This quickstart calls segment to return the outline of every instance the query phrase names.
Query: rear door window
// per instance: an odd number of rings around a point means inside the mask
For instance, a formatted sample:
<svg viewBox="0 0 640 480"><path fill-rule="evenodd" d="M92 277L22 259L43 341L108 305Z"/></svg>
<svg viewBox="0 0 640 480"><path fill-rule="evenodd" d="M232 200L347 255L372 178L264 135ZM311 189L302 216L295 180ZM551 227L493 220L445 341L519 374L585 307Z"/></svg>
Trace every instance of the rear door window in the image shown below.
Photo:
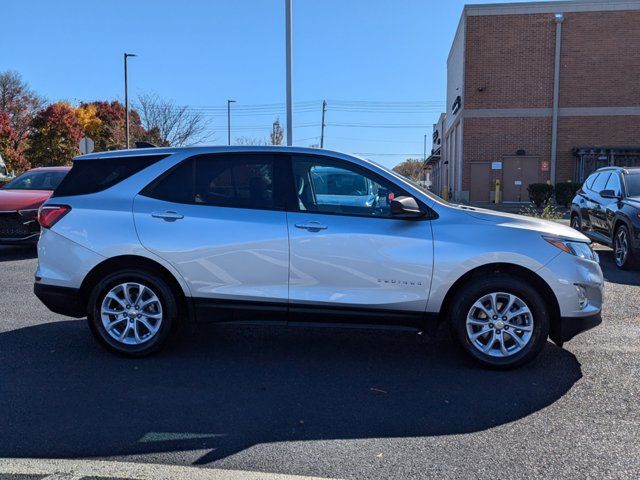
<svg viewBox="0 0 640 480"><path fill-rule="evenodd" d="M73 167L55 190L53 196L71 196L95 193L105 190L111 187L162 159L169 155L145 155L143 156L111 157L99 159L85 160L78 160L74 161Z"/></svg>
<svg viewBox="0 0 640 480"><path fill-rule="evenodd" d="M213 154L193 157L186 160L143 190L143 195L175 203L184 203L226 207L257 209L285 209L280 186L285 161L277 161L278 156L270 154Z"/></svg>

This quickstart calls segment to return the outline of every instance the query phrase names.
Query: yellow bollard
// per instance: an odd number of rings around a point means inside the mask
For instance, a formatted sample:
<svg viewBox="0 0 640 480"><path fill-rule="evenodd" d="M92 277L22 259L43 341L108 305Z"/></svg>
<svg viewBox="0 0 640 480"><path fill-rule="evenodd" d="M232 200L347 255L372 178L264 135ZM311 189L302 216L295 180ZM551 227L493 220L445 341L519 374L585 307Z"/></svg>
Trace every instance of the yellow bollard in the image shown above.
<svg viewBox="0 0 640 480"><path fill-rule="evenodd" d="M496 179L495 181L495 185L494 202L496 204L500 203L500 179Z"/></svg>
<svg viewBox="0 0 640 480"><path fill-rule="evenodd" d="M446 200L448 200L448 185L444 185L442 189L442 198Z"/></svg>

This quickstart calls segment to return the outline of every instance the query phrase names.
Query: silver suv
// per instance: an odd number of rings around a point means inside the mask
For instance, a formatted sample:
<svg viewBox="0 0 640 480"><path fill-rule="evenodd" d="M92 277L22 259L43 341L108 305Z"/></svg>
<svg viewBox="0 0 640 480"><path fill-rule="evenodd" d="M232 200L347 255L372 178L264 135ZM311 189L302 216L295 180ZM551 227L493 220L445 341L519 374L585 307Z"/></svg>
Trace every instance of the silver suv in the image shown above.
<svg viewBox="0 0 640 480"><path fill-rule="evenodd" d="M111 351L137 357L157 351L181 323L274 320L287 324L327 322L367 326L382 324L430 330L443 322L448 324L466 352L487 366L505 368L523 364L539 354L549 336L558 345L601 322L603 278L598 259L583 234L559 224L448 203L401 176L365 159L318 149L271 147L190 147L108 152L76 157L73 168L38 215L42 227L34 292L51 311L75 317L86 317L96 338Z"/></svg>

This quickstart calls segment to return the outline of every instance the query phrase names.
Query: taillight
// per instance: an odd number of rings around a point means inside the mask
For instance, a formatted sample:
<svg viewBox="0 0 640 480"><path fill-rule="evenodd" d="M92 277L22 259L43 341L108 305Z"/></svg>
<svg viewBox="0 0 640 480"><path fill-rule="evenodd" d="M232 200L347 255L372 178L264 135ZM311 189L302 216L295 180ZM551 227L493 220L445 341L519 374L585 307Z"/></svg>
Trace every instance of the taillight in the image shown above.
<svg viewBox="0 0 640 480"><path fill-rule="evenodd" d="M40 208L38 214L38 221L42 228L50 228L54 225L68 213L71 209L71 207L66 205L45 205Z"/></svg>

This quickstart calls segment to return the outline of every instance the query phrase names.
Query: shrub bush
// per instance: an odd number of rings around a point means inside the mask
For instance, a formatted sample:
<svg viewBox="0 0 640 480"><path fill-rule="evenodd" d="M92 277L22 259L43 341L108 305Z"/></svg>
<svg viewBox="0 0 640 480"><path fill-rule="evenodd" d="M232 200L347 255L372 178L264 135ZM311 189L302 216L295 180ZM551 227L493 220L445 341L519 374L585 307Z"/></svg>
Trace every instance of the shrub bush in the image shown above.
<svg viewBox="0 0 640 480"><path fill-rule="evenodd" d="M569 182L563 182L561 183L557 183L555 187L555 199L557 204L564 206L569 206L573 198L581 187L581 183Z"/></svg>
<svg viewBox="0 0 640 480"><path fill-rule="evenodd" d="M553 186L545 183L533 183L528 186L527 189L529 196L530 201L532 202L539 208L543 205L549 202L553 196Z"/></svg>

